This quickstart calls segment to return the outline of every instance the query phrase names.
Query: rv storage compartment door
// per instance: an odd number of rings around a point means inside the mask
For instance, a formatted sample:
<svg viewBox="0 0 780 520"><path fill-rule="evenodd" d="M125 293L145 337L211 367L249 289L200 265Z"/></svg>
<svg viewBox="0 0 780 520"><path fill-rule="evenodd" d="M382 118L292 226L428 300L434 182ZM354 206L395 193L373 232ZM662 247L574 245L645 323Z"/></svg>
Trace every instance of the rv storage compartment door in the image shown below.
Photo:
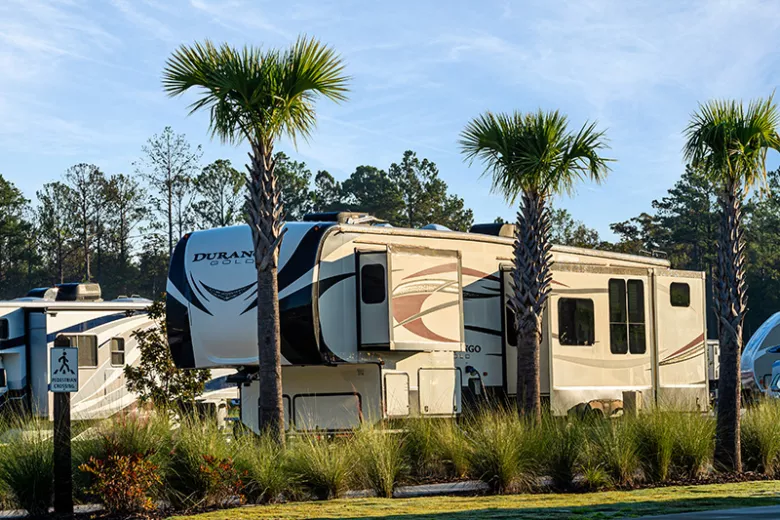
<svg viewBox="0 0 780 520"><path fill-rule="evenodd" d="M405 372L385 372L384 377L385 399L385 411L387 418L408 417L410 409L409 396L409 375Z"/></svg>
<svg viewBox="0 0 780 520"><path fill-rule="evenodd" d="M321 394L312 394L296 395L293 400L293 404L295 416L295 429L301 431L330 431L352 429L360 426L362 413L360 395L349 391L348 393Z"/></svg>
<svg viewBox="0 0 780 520"><path fill-rule="evenodd" d="M461 261L458 251L441 251L424 248L411 248L391 246L389 263L392 327L390 350L419 351L464 351L463 304L461 286Z"/></svg>
<svg viewBox="0 0 780 520"><path fill-rule="evenodd" d="M420 414L424 416L451 416L461 412L461 398L460 391L461 387L460 372L457 368L421 368L418 373L419 381L419 402Z"/></svg>
<svg viewBox="0 0 780 520"><path fill-rule="evenodd" d="M358 268L357 283L357 297L359 313L359 328L360 348L366 350L379 349L386 350L389 346L390 341L389 318L389 304L387 278L387 251L356 251Z"/></svg>

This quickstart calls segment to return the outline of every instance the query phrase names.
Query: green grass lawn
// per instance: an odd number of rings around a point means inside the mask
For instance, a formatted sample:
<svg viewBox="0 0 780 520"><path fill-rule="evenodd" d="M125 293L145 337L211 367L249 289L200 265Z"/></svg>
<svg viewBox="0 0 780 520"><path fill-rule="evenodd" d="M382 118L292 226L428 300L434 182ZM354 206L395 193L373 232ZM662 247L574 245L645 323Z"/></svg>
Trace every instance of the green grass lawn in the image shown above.
<svg viewBox="0 0 780 520"><path fill-rule="evenodd" d="M402 499L346 499L323 502L304 502L267 506L256 506L225 510L187 517L200 520L237 519L242 520L259 519L297 520L312 519L381 519L402 520L445 519L465 520L475 518L497 520L553 520L576 519L599 520L639 517L649 515L739 507L780 505L780 482L772 481L746 483L675 487L580 494L531 494L498 496L454 497L449 496Z"/></svg>

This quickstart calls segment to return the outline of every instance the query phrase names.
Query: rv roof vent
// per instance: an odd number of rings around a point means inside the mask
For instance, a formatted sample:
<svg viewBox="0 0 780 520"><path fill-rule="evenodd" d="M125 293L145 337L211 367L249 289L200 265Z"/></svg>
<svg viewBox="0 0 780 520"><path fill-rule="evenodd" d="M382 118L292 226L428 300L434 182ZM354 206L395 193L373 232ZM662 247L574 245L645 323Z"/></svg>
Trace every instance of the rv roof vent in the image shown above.
<svg viewBox="0 0 780 520"><path fill-rule="evenodd" d="M342 224L361 224L375 222L381 222L381 220L374 217L367 213L357 212L319 212L315 213L309 213L303 216L303 221L308 222L336 222Z"/></svg>
<svg viewBox="0 0 780 520"><path fill-rule="evenodd" d="M38 287L30 290L25 296L28 298L39 298L43 300L50 301L54 301L56 298L58 290L56 287Z"/></svg>
<svg viewBox="0 0 780 520"><path fill-rule="evenodd" d="M476 224L471 227L469 231L471 233L478 233L488 235L504 237L514 238L515 227L513 224L491 223L484 224Z"/></svg>
<svg viewBox="0 0 780 520"><path fill-rule="evenodd" d="M451 229L445 226L438 224L431 223L421 227L420 229L425 230L450 231L451 231Z"/></svg>
<svg viewBox="0 0 780 520"><path fill-rule="evenodd" d="M67 283L57 285L58 290L56 298L57 301L102 301L101 296L101 289L99 284L95 283Z"/></svg>

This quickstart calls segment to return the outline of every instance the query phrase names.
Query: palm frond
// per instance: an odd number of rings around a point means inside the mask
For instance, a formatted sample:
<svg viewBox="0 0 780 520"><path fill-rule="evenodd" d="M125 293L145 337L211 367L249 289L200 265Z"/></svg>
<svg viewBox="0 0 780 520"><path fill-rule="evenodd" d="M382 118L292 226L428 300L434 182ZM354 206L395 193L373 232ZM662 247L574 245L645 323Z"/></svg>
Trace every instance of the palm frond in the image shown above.
<svg viewBox="0 0 780 520"><path fill-rule="evenodd" d="M766 180L765 162L767 151L772 149L780 152L780 138L777 131L780 126L780 116L771 94L768 98L751 101L746 108L743 103L732 100L713 100L699 106L698 110L691 116L691 120L685 131L686 141L684 152L685 158L693 164L704 168L714 180L723 184L739 183L746 188L757 186L762 187Z"/></svg>
<svg viewBox="0 0 780 520"><path fill-rule="evenodd" d="M534 113L495 114L488 112L477 117L467 124L462 133L459 143L467 161L480 160L485 166L484 175L491 175L493 192L501 193L511 204L523 193L533 192L543 196L571 191L578 180L588 179L600 182L607 174L610 160L600 154L608 146L603 131L598 131L595 123L587 123L574 135L568 129L568 118L558 111L546 112L540 110Z"/></svg>
<svg viewBox="0 0 780 520"><path fill-rule="evenodd" d="M196 88L199 97L190 105L190 113L202 110L210 110L212 134L226 141L234 143L246 138L255 145L269 146L284 133L294 140L299 136L308 137L316 122L315 101L319 95L338 102L346 99L349 77L345 75L343 61L332 49L316 40L301 36L291 47L283 52L274 49L263 51L255 47L248 47L238 50L226 44L217 47L210 41L180 46L167 61L163 74L163 88L168 95L177 96Z"/></svg>

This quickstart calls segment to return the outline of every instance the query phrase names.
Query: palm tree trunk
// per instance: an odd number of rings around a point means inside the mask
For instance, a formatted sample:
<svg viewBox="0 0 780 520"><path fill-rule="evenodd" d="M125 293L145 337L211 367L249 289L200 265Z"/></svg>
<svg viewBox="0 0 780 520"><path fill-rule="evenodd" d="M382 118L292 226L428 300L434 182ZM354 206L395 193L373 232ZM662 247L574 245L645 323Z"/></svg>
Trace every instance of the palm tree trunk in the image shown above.
<svg viewBox="0 0 780 520"><path fill-rule="evenodd" d="M248 186L250 193L247 199L249 211L249 222L253 237L258 287L257 323L259 363L258 377L259 381L259 429L269 434L280 444L284 445L284 426L281 371L281 341L278 296L277 273L279 249L284 232L282 228L282 203L274 171L275 163L272 156L272 150L255 145L250 155Z"/></svg>
<svg viewBox="0 0 780 520"><path fill-rule="evenodd" d="M724 469L740 472L742 468L741 460L740 421L741 392L740 381L740 360L742 345L742 330L747 307L747 287L745 281L745 247L744 232L741 225L742 215L742 192L738 184L734 183L724 189L720 196L721 217L716 270L714 280L714 295L719 324L720 356L720 372L718 392L715 462Z"/></svg>
<svg viewBox="0 0 780 520"><path fill-rule="evenodd" d="M549 213L544 196L536 193L523 193L522 208L517 214L514 249L514 268L512 274L512 282L514 293L509 302L515 312L518 351L517 360L517 404L519 414L528 418L537 424L541 421L540 374L540 350L542 339L542 316L545 304L550 292L552 256L550 252L551 246L549 235L551 227Z"/></svg>

